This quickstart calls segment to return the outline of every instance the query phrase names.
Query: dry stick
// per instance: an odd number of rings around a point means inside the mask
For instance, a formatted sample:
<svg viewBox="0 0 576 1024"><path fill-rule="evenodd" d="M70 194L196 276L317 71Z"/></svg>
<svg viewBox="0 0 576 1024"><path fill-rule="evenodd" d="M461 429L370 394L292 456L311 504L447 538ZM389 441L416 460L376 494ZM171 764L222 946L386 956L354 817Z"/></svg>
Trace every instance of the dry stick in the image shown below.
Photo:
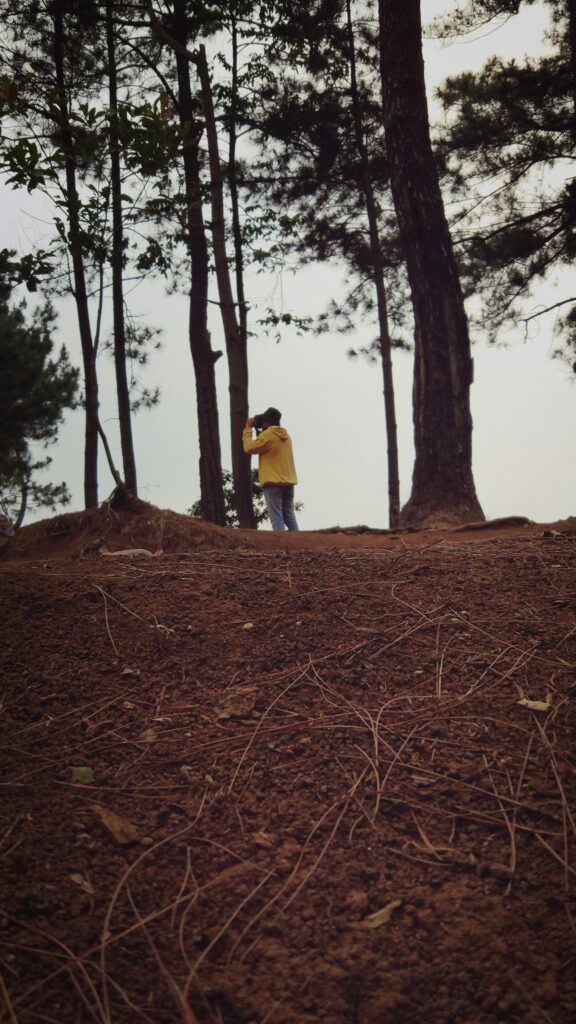
<svg viewBox="0 0 576 1024"><path fill-rule="evenodd" d="M417 722L394 755L382 784L381 791L383 791L392 770L407 744L414 734L420 727L421 723ZM408 770L414 770L441 780L447 780L454 784L454 780L447 776L427 768L410 764L404 762L400 762L402 767ZM484 795L492 795L490 791L466 782L459 780L461 786ZM326 688L330 692L335 693L321 678L314 666L313 670L315 675L321 686ZM523 806L520 802L511 797L504 796L502 799L516 807ZM345 698L340 697L352 710L356 712L356 706Z"/></svg>
<svg viewBox="0 0 576 1024"><path fill-rule="evenodd" d="M566 798L562 782L558 773L557 762L556 758L549 740L541 724L534 715L537 728L543 741L549 752L553 772L562 800L563 805L566 807L566 813L571 825L575 836L576 836L576 826Z"/></svg>
<svg viewBox="0 0 576 1024"><path fill-rule="evenodd" d="M183 879L177 894L177 898L181 896L186 888L189 876L194 877L191 865L190 847L187 845L186 852L186 866ZM174 909L170 922L170 927L172 931L174 929L176 913ZM196 880L194 879L196 886L197 888Z"/></svg>
<svg viewBox="0 0 576 1024"><path fill-rule="evenodd" d="M517 644L511 643L495 636L477 625L450 606L451 612L470 627L488 637L498 643L504 644L509 648L513 648L521 651L526 655L548 663L555 664L559 663L568 667L572 667L569 663L559 658L554 660L536 653L536 649L528 650L522 648Z"/></svg>
<svg viewBox="0 0 576 1024"><path fill-rule="evenodd" d="M380 803L380 778L378 765L368 752L363 750L357 743L353 745L368 762L372 770L375 780L376 796L374 808L370 817L370 823L374 825ZM361 819L360 817L356 823Z"/></svg>
<svg viewBox="0 0 576 1024"><path fill-rule="evenodd" d="M374 748L374 757L372 757L357 744L353 746L367 760L372 769L375 780L376 797L374 809L372 813L371 823L373 824L380 806L380 781L379 766L380 762L379 745L380 738L378 730L380 716L387 705L383 705L379 710L376 722L368 710L355 704L343 696L344 702L360 720L363 726L369 727L373 738ZM341 706L328 699L326 695L326 690L336 696L336 692L323 681L314 668L314 673L317 679L323 698L330 706L335 707ZM384 741L393 755L393 748Z"/></svg>
<svg viewBox="0 0 576 1024"><path fill-rule="evenodd" d="M424 847L427 852L432 854L439 859L438 856L439 851L448 851L453 852L453 847L444 845L434 846L431 842L423 828L418 821L412 808L410 808L411 814L412 817L417 830L424 844ZM412 845L412 844L409 840L406 845Z"/></svg>
<svg viewBox="0 0 576 1024"><path fill-rule="evenodd" d="M369 762L374 771L376 786L376 796L372 819L373 824L379 811L381 800L382 789L379 770L380 760L379 743L382 738L379 732L380 718L390 702L386 702L380 708L375 722L367 709L360 707L353 702L340 695L324 681L313 665L313 671L324 699L331 707L340 707L341 705L329 700L326 695L326 691L343 701L361 721L364 726L370 723L374 746L374 755L373 759L357 745L354 745ZM384 740L385 744L393 755L394 753L393 747Z"/></svg>
<svg viewBox="0 0 576 1024"><path fill-rule="evenodd" d="M31 770L7 782L0 783L0 788L6 788L8 789L25 784L23 780L28 779L52 767L62 767L62 757L57 761L47 762L39 767Z"/></svg>
<svg viewBox="0 0 576 1024"><path fill-rule="evenodd" d="M411 730L407 737L404 740L398 750L395 754L390 764L387 772L382 783L382 790L384 790L394 766L399 759L404 749L416 731L418 731L420 727L420 723L417 723ZM413 768L415 770L420 770L416 765L407 765L403 762L401 762L403 767ZM445 778L447 776L440 776L441 778Z"/></svg>
<svg viewBox="0 0 576 1024"><path fill-rule="evenodd" d="M94 984L83 961L84 957L79 957L62 941L47 931L29 923L20 921L8 914L3 914L6 919L50 941L63 952L55 953L45 949L34 950L44 955L65 959L65 963L55 974L59 974L63 970L70 970L70 963L76 965L94 999L100 1013L103 1009ZM97 1021L99 1020L81 988L75 985L86 1007L93 1015ZM26 994L16 1001L20 1003ZM18 947L24 949L27 947Z"/></svg>
<svg viewBox="0 0 576 1024"><path fill-rule="evenodd" d="M257 736L266 717L283 696L297 684L301 680L306 677L309 666L306 666L295 679L282 690L266 709L260 719L246 747L245 747L228 788L228 792L231 793L240 770Z"/></svg>
<svg viewBox="0 0 576 1024"><path fill-rule="evenodd" d="M113 989L115 989L123 1000L127 1007L134 1011L148 1024L157 1024L157 1022L148 1016L148 1014L133 1002L126 991L115 979L108 975L108 982ZM96 970L99 970L99 965L91 961L92 964Z"/></svg>
<svg viewBox="0 0 576 1024"><path fill-rule="evenodd" d="M111 633L108 619L107 598L108 595L106 593L102 588L95 584L96 589L103 595L104 600L105 620L107 631L115 653L118 658L119 653Z"/></svg>
<svg viewBox="0 0 576 1024"><path fill-rule="evenodd" d="M374 825L374 819L364 806L362 802L356 794L354 794L353 798L355 805L357 805L361 813L352 823L349 829L347 837L348 844L351 844L356 829L362 820L365 819L372 828ZM344 775L350 783L350 776L344 765L343 766L338 757L336 760Z"/></svg>
<svg viewBox="0 0 576 1024"><path fill-rule="evenodd" d="M563 866L565 873L565 879L567 879L568 872L576 877L576 871L568 864L567 860L560 855L551 845L547 843L537 831L533 830L529 830L553 857Z"/></svg>
<svg viewBox="0 0 576 1024"><path fill-rule="evenodd" d="M126 885L126 891L130 904L137 919L145 935L153 956L159 966L161 974L166 980L169 990L176 1002L182 1018L183 1024L198 1024L198 1020L189 1005L187 995L183 993L175 980L166 967L151 936L149 931L141 917L131 894L130 886Z"/></svg>
<svg viewBox="0 0 576 1024"><path fill-rule="evenodd" d="M427 620L423 615L421 621L407 629L393 640L388 643L367 657L370 662L381 654L388 650L407 637L418 631L426 624L434 624L434 620ZM367 640L358 646L365 646L373 641Z"/></svg>
<svg viewBox="0 0 576 1024"><path fill-rule="evenodd" d="M561 798L563 824L564 842L564 860L565 868L564 881L566 892L569 890L569 882L567 869L569 857L568 820L576 837L576 827L565 793L558 771L556 758L549 740L543 728L537 718L534 715L536 724L542 740L548 751L550 756L550 761Z"/></svg>
<svg viewBox="0 0 576 1024"><path fill-rule="evenodd" d="M2 973L0 976L0 992L2 995L9 1014L10 1024L19 1024L8 990L3 979Z"/></svg>
<svg viewBox="0 0 576 1024"><path fill-rule="evenodd" d="M569 924L571 928L576 936L576 926L572 917L569 907L565 904L564 910L565 909Z"/></svg>
<svg viewBox="0 0 576 1024"><path fill-rule="evenodd" d="M517 980L511 972L507 972L508 976L512 982L537 1012L539 1012L545 1021L549 1022L549 1024L554 1024L554 1021L546 1012L525 989Z"/></svg>
<svg viewBox="0 0 576 1024"><path fill-rule="evenodd" d="M269 1009L264 1017L263 1016L259 1024L268 1024L269 1021L274 1019L273 1014L284 1004L284 1000L277 1000Z"/></svg>
<svg viewBox="0 0 576 1024"><path fill-rule="evenodd" d="M73 985L77 992L81 1002L84 1005L88 1012L95 1022L95 1024L100 1024L101 1018L97 1015L86 996L81 986L76 978L70 965L66 965L66 970L69 975Z"/></svg>
<svg viewBox="0 0 576 1024"><path fill-rule="evenodd" d="M101 956L100 963L102 974L102 988L104 1012L103 1017L105 1024L111 1024L110 1011L106 978L106 949L110 936L110 923L113 911L121 890L136 867L153 852L157 851L160 847L191 830L195 825L202 812L207 795L206 789L202 796L199 809L193 822L148 848L141 854L136 859L123 873L115 888L103 922L100 947Z"/></svg>
<svg viewBox="0 0 576 1024"><path fill-rule="evenodd" d="M497 642L503 644L509 648L514 648L520 650L526 655L548 663L557 663L548 658L544 657L535 653L535 649L528 651L521 647L517 644L511 643L495 636L489 632L478 626L470 619L460 613L450 605L446 605L450 612L463 622L469 627ZM394 584L391 590L391 595L395 600L409 608L420 615L425 617L432 624L438 621L431 618L428 614L417 607L402 599L396 596L394 592L395 588L398 584ZM570 664L560 659L556 659L565 665Z"/></svg>
<svg viewBox="0 0 576 1024"><path fill-rule="evenodd" d="M358 780L354 789L348 796L340 813L333 827L320 852L311 866L308 870L299 884L286 901L280 911L284 913L288 907L296 898L307 883L320 862L323 858L337 831L343 818L349 807L353 795L363 776L361 775Z"/></svg>
<svg viewBox="0 0 576 1024"><path fill-rule="evenodd" d="M190 988L194 977L197 973L201 965L216 944L222 937L241 911L252 899L259 891L275 871L272 867L260 881L238 905L194 963L190 971L185 984L183 992L184 997L187 1001Z"/></svg>
<svg viewBox="0 0 576 1024"><path fill-rule="evenodd" d="M563 637L562 637L560 641L559 640L555 646L555 648L556 648L560 646L573 635L576 631L576 625Z"/></svg>
<svg viewBox="0 0 576 1024"><path fill-rule="evenodd" d="M192 965L188 957L184 942L184 933L188 915L193 907L196 903L200 889L198 887L196 892L189 896L188 902L181 915L178 930L178 937L179 947L185 964L188 970L192 970ZM177 912L175 907L174 913Z"/></svg>
<svg viewBox="0 0 576 1024"><path fill-rule="evenodd" d="M520 795L528 762L535 734L534 732L530 735L527 747L515 792L512 788L509 780L510 789L518 802L520 799ZM518 805L513 808L512 815L512 828L515 832L517 825ZM516 846L514 852L515 852L514 869L516 865ZM502 807L503 814L506 816L503 808Z"/></svg>
<svg viewBox="0 0 576 1024"><path fill-rule="evenodd" d="M491 683L489 689L497 685L499 685L521 667L529 662L534 656L533 652L528 652L522 651L518 656L510 668L503 673L498 672L498 679ZM488 674L500 658L507 654L511 647L506 647L493 661L481 675L477 681L468 689L461 699L463 700L477 691L483 678Z"/></svg>
<svg viewBox="0 0 576 1024"><path fill-rule="evenodd" d="M175 630L169 627L164 626L158 623L157 621L151 622L129 608L112 595L108 593L96 584L93 584L97 590L101 592L103 596L108 598L125 611L137 619L156 631L161 630L169 634L174 634Z"/></svg>
<svg viewBox="0 0 576 1024"><path fill-rule="evenodd" d="M484 762L487 769L494 793L501 810L503 817L504 817L510 838L510 860L509 869L511 874L515 873L517 857L515 833L515 821L511 822L509 816L504 808L488 765L486 755L484 755Z"/></svg>
<svg viewBox="0 0 576 1024"><path fill-rule="evenodd" d="M257 913L246 925L234 943L229 953L227 962L229 966L234 951L247 933L278 901L296 877L308 846L316 832L320 828L324 821L339 803L341 798L339 798L326 810L316 822L306 839L294 867L277 892ZM354 794L364 777L366 770L365 768L354 784L345 804L344 811L346 810ZM256 942L257 937L245 951L241 959L244 960ZM313 866L313 870L323 855L329 844L325 844L320 856ZM340 814L337 820L336 827L337 828L344 814ZM330 842L335 832L334 828L327 843ZM283 908L282 913L291 900L290 898ZM305 880L307 881L311 873L309 872ZM301 885L296 891L300 891Z"/></svg>
<svg viewBox="0 0 576 1024"><path fill-rule="evenodd" d="M443 649L439 664L437 659L436 690L436 696L439 701L442 695L442 678L445 655L448 647L452 640L456 638L457 634L453 633L448 639ZM438 659L440 629L440 625L439 623L437 633L437 643L436 654Z"/></svg>
<svg viewBox="0 0 576 1024"><path fill-rule="evenodd" d="M60 967L49 975L34 984L16 1000L17 1005L26 998L49 982L52 981L66 969L66 965ZM189 899L188 895L178 898L158 910L150 912L143 920L146 924L151 922L172 911L175 907ZM108 939L107 945L111 946L116 944L138 929L140 925L135 923ZM219 881L220 876L207 883L198 890L198 894L203 893ZM88 958L91 954L101 949L101 942L86 951L83 955L84 959ZM119 985L111 978L106 975L106 980L113 987L122 991ZM22 927L28 927L26 923L14 918L8 918ZM93 967L103 973L99 964L89 961ZM46 949L34 949L31 951L46 954ZM26 950L28 947L21 946L17 948ZM8 945L0 940L0 945ZM128 999L126 1004L132 1006ZM56 954L49 954L54 958ZM10 943L10 948L14 947Z"/></svg>
<svg viewBox="0 0 576 1024"><path fill-rule="evenodd" d="M133 691L127 691L121 693L110 699L91 701L85 705L81 705L54 717L52 723L57 722L64 718L68 717L76 712L80 712L87 708L92 707L96 704L101 703L101 707L97 708L93 715L87 716L85 720L87 721L101 710L121 699L125 699L133 695ZM39 722L36 722L13 734L13 738L17 736L32 730L44 724L44 719Z"/></svg>

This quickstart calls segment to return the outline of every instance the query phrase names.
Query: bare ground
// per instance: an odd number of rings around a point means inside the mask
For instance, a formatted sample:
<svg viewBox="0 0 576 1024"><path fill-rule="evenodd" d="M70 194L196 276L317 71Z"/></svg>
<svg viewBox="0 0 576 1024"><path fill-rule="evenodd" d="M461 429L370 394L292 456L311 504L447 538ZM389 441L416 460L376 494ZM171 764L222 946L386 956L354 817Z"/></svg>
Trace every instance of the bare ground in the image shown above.
<svg viewBox="0 0 576 1024"><path fill-rule="evenodd" d="M0 851L1 1022L77 1024L266 1024L445 1024L570 1023L576 1019L575 794L576 520L546 525L515 521L475 529L413 533L353 531L283 536L225 531L141 504L59 517L26 528L1 550L2 656Z"/></svg>

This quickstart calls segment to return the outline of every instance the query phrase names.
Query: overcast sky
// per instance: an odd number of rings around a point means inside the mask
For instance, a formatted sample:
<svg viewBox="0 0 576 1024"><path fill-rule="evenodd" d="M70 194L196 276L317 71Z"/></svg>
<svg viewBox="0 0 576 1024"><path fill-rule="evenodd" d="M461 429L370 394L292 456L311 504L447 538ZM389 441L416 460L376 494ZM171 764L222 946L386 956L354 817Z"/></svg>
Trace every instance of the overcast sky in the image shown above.
<svg viewBox="0 0 576 1024"><path fill-rule="evenodd" d="M287 328L279 344L268 338L255 338L250 345L250 402L252 415L273 404L283 412L283 424L292 434L299 479L297 498L305 504L299 517L302 530L361 524L380 528L388 526L385 429L380 366L346 358L349 346L370 343L374 332L371 326L353 336L298 337ZM474 340L475 380L472 390L474 473L479 500L488 518L519 514L543 523L576 515L576 378L564 363L550 358L554 345L551 316L534 322L527 339L522 325L507 337L507 347L495 348ZM198 452L193 371L187 336L187 302L183 296L165 296L162 283L148 283L134 289L129 299L142 321L161 329L162 350L152 355L143 382L161 388L161 404L154 411L138 413L134 425L140 496L158 507L183 512L199 497ZM448 74L481 66L490 54L518 55L538 50L546 20L546 11L538 6L526 8L521 18L448 47L430 39L424 43L429 99L434 117L433 89ZM293 276L255 277L248 288L251 307L276 305L299 314L317 314L345 287L341 270L322 266ZM4 229L2 244L27 251L35 240L45 236L50 213L37 197L3 188L0 193ZM66 480L74 498L68 512L83 508L83 415L81 410L68 415L52 454L51 480ZM402 502L409 497L413 457L411 397L413 360L405 353L394 354ZM110 359L104 355L100 362L102 418L117 460L121 466ZM217 362L224 467L230 467L226 359ZM81 365L73 304L62 304L58 337L68 345L74 363ZM102 453L100 477L101 501L112 491L113 484ZM448 0L424 0L423 7L429 17L456 5ZM224 348L221 325L214 315L211 324L213 348ZM562 281L559 296L575 294L573 281ZM30 516L27 521L47 515L42 512Z"/></svg>

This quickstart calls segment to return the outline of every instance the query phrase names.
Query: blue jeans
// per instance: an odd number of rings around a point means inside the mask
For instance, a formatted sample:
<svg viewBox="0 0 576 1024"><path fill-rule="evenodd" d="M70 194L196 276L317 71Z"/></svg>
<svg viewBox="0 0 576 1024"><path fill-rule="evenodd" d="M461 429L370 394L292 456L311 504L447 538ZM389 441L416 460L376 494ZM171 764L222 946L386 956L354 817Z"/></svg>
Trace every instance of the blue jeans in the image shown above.
<svg viewBox="0 0 576 1024"><path fill-rule="evenodd" d="M274 531L282 531L286 529L290 531L298 531L299 529L295 515L294 506L294 487L290 485L277 485L267 484L262 488L269 517Z"/></svg>

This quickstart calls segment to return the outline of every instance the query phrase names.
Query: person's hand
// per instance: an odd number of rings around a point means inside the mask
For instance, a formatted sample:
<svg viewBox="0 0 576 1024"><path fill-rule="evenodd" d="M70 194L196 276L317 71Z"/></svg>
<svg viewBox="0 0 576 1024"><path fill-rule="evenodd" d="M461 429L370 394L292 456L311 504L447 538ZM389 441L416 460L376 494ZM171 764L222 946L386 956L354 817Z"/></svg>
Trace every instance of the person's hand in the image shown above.
<svg viewBox="0 0 576 1024"><path fill-rule="evenodd" d="M246 428L250 428L251 430L253 427L254 421L254 417L249 417L246 422Z"/></svg>

